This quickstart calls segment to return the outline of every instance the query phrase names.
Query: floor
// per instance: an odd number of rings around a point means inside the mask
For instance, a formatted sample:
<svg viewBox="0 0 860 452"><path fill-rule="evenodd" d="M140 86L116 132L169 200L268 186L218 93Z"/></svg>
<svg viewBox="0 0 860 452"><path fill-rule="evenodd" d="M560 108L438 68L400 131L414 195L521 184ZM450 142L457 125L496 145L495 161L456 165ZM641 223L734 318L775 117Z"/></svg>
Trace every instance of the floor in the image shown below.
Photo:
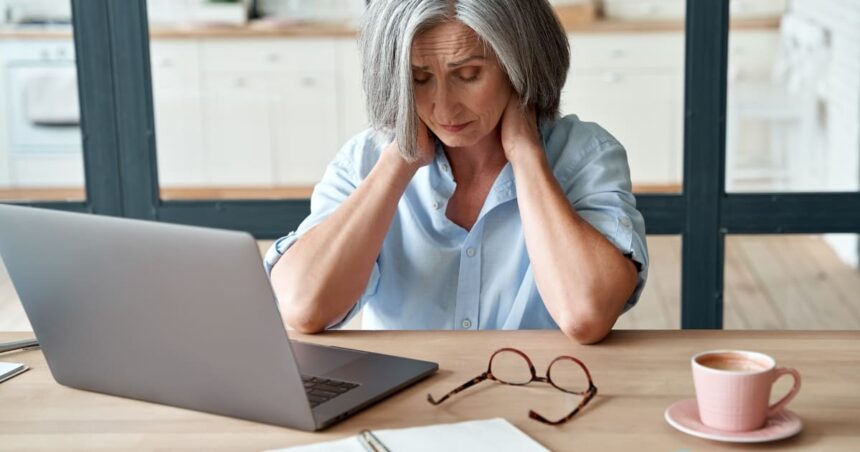
<svg viewBox="0 0 860 452"><path fill-rule="evenodd" d="M860 272L841 263L833 252L819 236L784 236L733 236L727 240L725 250L725 302L724 325L726 329L860 329ZM680 303L680 269L681 241L679 237L651 236L648 241L652 263L648 283L637 306L620 318L616 327L624 329L679 329ZM0 261L0 331L28 331L30 327L5 268ZM271 242L259 242L263 252ZM361 319L357 319L350 326L358 329Z"/></svg>

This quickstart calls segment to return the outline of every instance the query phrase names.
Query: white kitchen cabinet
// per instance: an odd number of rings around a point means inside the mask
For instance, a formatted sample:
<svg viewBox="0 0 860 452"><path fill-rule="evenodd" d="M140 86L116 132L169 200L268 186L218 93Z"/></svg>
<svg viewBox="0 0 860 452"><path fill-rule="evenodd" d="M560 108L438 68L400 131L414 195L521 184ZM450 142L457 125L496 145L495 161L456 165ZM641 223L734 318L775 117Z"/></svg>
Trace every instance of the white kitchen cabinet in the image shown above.
<svg viewBox="0 0 860 452"><path fill-rule="evenodd" d="M334 72L336 67L335 38L286 38L249 39L220 39L201 41L202 68L204 72L232 72L238 70L252 72L282 73L303 70Z"/></svg>
<svg viewBox="0 0 860 452"><path fill-rule="evenodd" d="M201 105L202 101L198 42L191 40L154 40L151 44L151 60L159 182L162 187L187 187L208 185L209 180L203 142L202 116Z"/></svg>
<svg viewBox="0 0 860 452"><path fill-rule="evenodd" d="M684 58L682 33L603 33L570 36L572 55L571 71L562 94L562 114L578 114L581 120L596 122L617 138L626 149L633 183L639 186L663 186L680 184L682 179L683 139L683 74Z"/></svg>
<svg viewBox="0 0 860 452"><path fill-rule="evenodd" d="M571 51L571 68L573 72L613 69L648 70L658 69L682 71L684 63L684 39L683 32L615 32L611 33L590 33L572 34L568 35Z"/></svg>
<svg viewBox="0 0 860 452"><path fill-rule="evenodd" d="M631 178L634 184L663 185L681 182L678 175L681 153L681 93L677 92L681 81L673 74L638 74L620 71L607 71L602 74L574 74L569 80L565 94L565 109L577 113L582 120L596 122L616 137L626 150L631 171Z"/></svg>
<svg viewBox="0 0 860 452"><path fill-rule="evenodd" d="M273 158L273 132L275 125L272 120L274 105L270 80L265 76L236 73L232 74L207 74L204 83L203 121L204 127L204 143L210 184L214 186L270 186L274 183Z"/></svg>
<svg viewBox="0 0 860 452"><path fill-rule="evenodd" d="M22 188L51 188L84 187L84 176L83 159L81 153L49 153L37 154L20 154L13 158L10 165L12 186Z"/></svg>
<svg viewBox="0 0 860 452"><path fill-rule="evenodd" d="M155 92L154 96L159 184L163 187L183 187L206 186L209 181L206 159L203 146L203 138L201 104L202 100L198 94L166 93Z"/></svg>
<svg viewBox="0 0 860 452"><path fill-rule="evenodd" d="M356 39L347 38L338 40L337 45L337 76L338 88L337 92L338 118L340 129L338 146L342 145L355 135L369 127L369 121L367 116L365 99L362 82L361 64Z"/></svg>
<svg viewBox="0 0 860 452"><path fill-rule="evenodd" d="M273 164L275 172L275 182L279 185L289 185L311 186L319 182L327 165L337 152L339 144L338 121L338 110L335 96L336 84L335 73L306 72L277 76L274 85L273 94L276 98L274 120L275 151L273 155Z"/></svg>
<svg viewBox="0 0 860 452"><path fill-rule="evenodd" d="M202 42L202 76L204 80L204 129L211 183L215 185L250 186L308 186L318 182L326 165L337 151L340 133L337 102L336 39L246 39Z"/></svg>

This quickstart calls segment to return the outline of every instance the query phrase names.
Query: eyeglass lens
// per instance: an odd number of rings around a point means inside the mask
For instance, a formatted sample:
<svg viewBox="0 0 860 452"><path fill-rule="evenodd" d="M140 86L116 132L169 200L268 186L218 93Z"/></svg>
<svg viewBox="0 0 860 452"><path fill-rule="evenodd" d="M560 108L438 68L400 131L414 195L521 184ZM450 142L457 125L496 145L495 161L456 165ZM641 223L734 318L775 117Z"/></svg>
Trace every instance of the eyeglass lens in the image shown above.
<svg viewBox="0 0 860 452"><path fill-rule="evenodd" d="M521 355L513 351L508 350L504 350L495 354L492 359L490 365L490 371L495 378L504 383L517 385L528 384L532 379L532 375L530 367L527 360Z"/></svg>
<svg viewBox="0 0 860 452"><path fill-rule="evenodd" d="M516 385L528 384L533 378L532 371L526 358L516 352L508 350L502 350L494 356L490 364L490 371L495 378L504 383ZM574 360L563 357L552 362L548 371L551 382L560 389L568 392L583 393L587 391L589 387L588 377L584 369Z"/></svg>

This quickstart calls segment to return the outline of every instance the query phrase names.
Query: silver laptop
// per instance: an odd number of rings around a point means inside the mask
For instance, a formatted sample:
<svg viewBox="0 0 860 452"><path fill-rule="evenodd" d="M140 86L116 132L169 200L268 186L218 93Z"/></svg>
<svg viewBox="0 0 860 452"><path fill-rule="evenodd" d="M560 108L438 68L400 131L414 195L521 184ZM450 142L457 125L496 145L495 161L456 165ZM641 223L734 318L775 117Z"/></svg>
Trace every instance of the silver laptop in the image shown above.
<svg viewBox="0 0 860 452"><path fill-rule="evenodd" d="M322 429L434 373L439 366L435 363L354 350L289 341L254 238L246 233L5 205L0 205L0 252L55 379L65 386L306 430Z"/></svg>

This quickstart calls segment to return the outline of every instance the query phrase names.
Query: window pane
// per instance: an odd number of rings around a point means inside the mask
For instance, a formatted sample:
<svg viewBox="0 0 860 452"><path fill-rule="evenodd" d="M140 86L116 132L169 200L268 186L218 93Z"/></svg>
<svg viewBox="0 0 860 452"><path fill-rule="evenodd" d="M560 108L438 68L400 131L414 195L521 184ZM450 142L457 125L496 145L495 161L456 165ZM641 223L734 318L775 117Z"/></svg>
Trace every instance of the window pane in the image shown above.
<svg viewBox="0 0 860 452"><path fill-rule="evenodd" d="M736 0L731 3L733 20L758 20L762 27L733 29L730 35L727 111L726 182L727 190L737 192L784 191L856 191L860 182L860 67L856 64L860 44L860 3L835 0Z"/></svg>
<svg viewBox="0 0 860 452"><path fill-rule="evenodd" d="M726 239L725 254L724 328L730 329L860 329L860 303L857 296L860 291L860 271L857 266L858 246L856 235L829 234L823 235L733 236Z"/></svg>
<svg viewBox="0 0 860 452"><path fill-rule="evenodd" d="M0 108L0 201L55 200L85 200L81 133L74 45L71 30L71 0L1 0L0 5Z"/></svg>
<svg viewBox="0 0 860 452"><path fill-rule="evenodd" d="M648 235L647 240L650 261L649 276L642 294L636 306L621 316L614 327L618 329L680 329L681 287L681 236L662 236Z"/></svg>

